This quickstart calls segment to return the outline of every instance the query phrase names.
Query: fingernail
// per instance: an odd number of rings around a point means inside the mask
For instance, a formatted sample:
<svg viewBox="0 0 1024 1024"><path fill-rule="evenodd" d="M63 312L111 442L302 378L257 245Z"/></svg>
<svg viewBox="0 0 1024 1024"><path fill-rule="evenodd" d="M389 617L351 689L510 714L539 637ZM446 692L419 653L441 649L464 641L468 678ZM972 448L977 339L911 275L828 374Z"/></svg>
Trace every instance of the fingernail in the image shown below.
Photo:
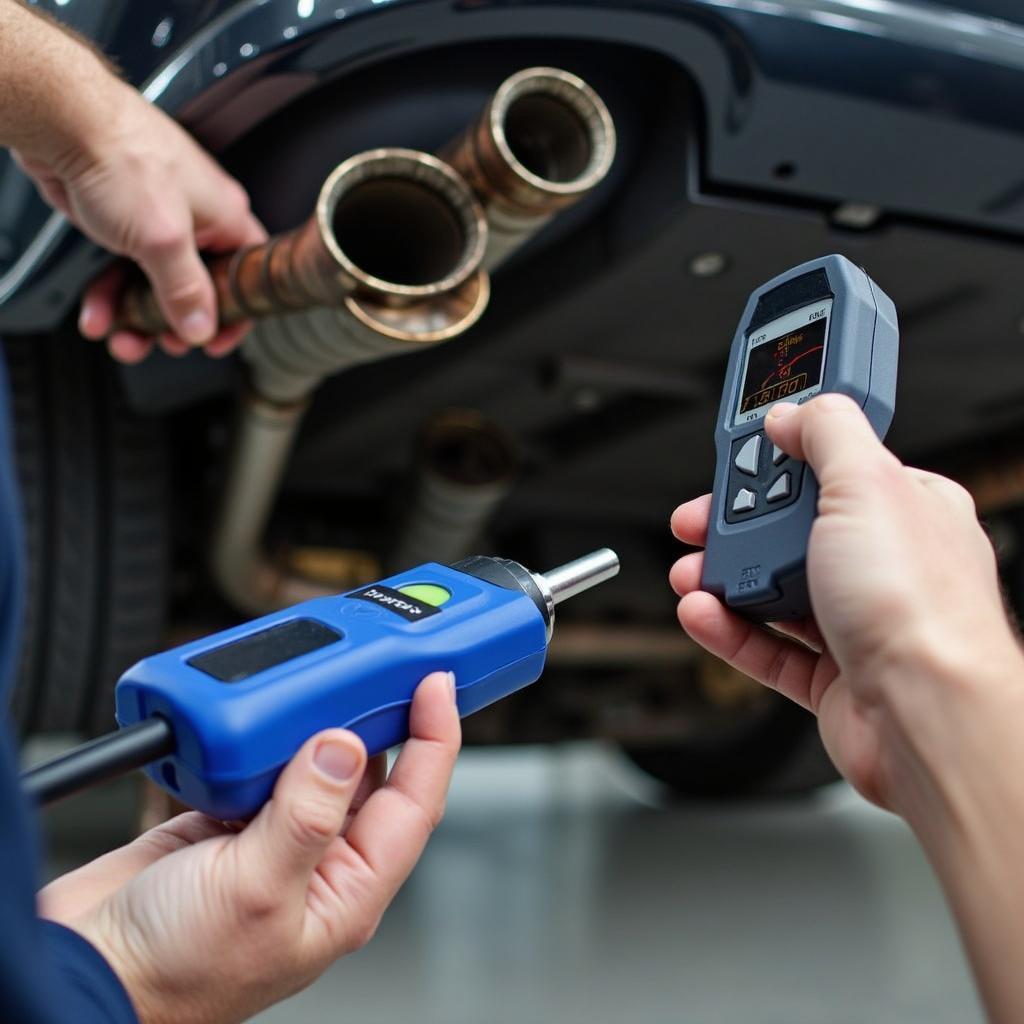
<svg viewBox="0 0 1024 1024"><path fill-rule="evenodd" d="M784 418L790 415L798 409L798 405L791 403L782 403L772 407L769 411L768 416L774 419Z"/></svg>
<svg viewBox="0 0 1024 1024"><path fill-rule="evenodd" d="M314 764L322 773L336 781L347 781L353 776L357 768L359 761L358 753L349 745L339 741L325 741L319 745L314 756Z"/></svg>
<svg viewBox="0 0 1024 1024"><path fill-rule="evenodd" d="M200 344L210 339L213 333L213 323L211 318L205 311L195 311L186 315L182 321L182 336L184 340L194 345Z"/></svg>
<svg viewBox="0 0 1024 1024"><path fill-rule="evenodd" d="M81 309L78 321L79 332L83 335L87 335L89 328L89 323L92 318L93 309L89 303L84 303Z"/></svg>
<svg viewBox="0 0 1024 1024"><path fill-rule="evenodd" d="M454 701L456 694L456 678L454 672L449 671L447 674L448 679L449 691L452 698Z"/></svg>

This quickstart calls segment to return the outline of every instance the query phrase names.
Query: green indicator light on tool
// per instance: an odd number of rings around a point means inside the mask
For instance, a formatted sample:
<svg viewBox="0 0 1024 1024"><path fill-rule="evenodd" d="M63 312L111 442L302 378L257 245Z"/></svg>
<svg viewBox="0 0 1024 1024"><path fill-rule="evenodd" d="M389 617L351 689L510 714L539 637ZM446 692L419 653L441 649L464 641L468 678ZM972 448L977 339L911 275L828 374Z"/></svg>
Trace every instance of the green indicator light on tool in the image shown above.
<svg viewBox="0 0 1024 1024"><path fill-rule="evenodd" d="M398 588L399 593L433 607L439 607L446 603L452 596L448 590L436 584L423 583L406 585Z"/></svg>

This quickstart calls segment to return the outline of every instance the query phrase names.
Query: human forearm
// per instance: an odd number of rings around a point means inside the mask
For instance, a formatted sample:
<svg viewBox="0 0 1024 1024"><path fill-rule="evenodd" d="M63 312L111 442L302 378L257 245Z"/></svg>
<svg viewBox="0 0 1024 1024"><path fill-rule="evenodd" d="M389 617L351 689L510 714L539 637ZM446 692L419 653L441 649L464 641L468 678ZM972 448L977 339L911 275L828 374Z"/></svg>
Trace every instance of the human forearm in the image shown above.
<svg viewBox="0 0 1024 1024"><path fill-rule="evenodd" d="M22 158L64 168L88 153L91 139L98 137L100 124L111 117L116 90L126 88L109 70L98 55L87 46L15 0L0 0L0 131L0 145L16 150Z"/></svg>
<svg viewBox="0 0 1024 1024"><path fill-rule="evenodd" d="M935 714L932 729L944 731L946 739L941 747L928 743L929 750L942 751L940 758L927 753L916 759L916 780L905 775L907 799L901 810L921 842L946 893L990 1019L997 1024L1024 1020L1024 977L1018 960L1024 945L1024 880L1020 877L1024 856L1024 758L1021 740L1024 723L1021 665L1017 662L1001 681L979 682L966 675L946 714Z"/></svg>
<svg viewBox="0 0 1024 1024"><path fill-rule="evenodd" d="M1018 957L1024 948L1024 766L1024 659L1019 642L999 603L961 601L957 612L894 637L874 670L873 690L878 699L864 713L873 719L878 738L877 775L883 802L907 821L919 840L945 892L990 1020L997 1024L1024 1021L1024 978Z"/></svg>
<svg viewBox="0 0 1024 1024"><path fill-rule="evenodd" d="M44 199L99 245L138 264L153 285L160 307L174 331L159 340L169 354L183 355L191 345L205 345L211 355L225 355L242 339L245 324L217 330L216 292L198 250L221 252L262 241L267 235L250 211L246 191L217 165L181 127L119 78L90 46L14 0L0 0L0 146L10 147ZM80 332L93 339L107 338L112 353L128 363L140 360L152 348L152 339L114 328L123 268L113 267L86 292L80 319Z"/></svg>

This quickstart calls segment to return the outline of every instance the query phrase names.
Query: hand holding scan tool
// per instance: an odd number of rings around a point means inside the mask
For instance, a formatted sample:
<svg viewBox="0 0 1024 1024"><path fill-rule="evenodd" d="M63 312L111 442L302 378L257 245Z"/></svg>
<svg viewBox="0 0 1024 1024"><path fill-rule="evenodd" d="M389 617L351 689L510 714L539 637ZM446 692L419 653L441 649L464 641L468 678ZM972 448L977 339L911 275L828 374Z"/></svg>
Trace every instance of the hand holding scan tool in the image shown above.
<svg viewBox="0 0 1024 1024"><path fill-rule="evenodd" d="M894 304L864 272L842 256L832 255L805 263L769 281L751 295L733 341L716 430L716 470L702 581L703 588L749 619L760 621L799 619L811 614L805 568L807 544L816 509L819 488L811 470L772 444L764 433L764 416L779 402L802 403L823 391L847 394L861 406L879 439L884 437L894 413L899 329Z"/></svg>

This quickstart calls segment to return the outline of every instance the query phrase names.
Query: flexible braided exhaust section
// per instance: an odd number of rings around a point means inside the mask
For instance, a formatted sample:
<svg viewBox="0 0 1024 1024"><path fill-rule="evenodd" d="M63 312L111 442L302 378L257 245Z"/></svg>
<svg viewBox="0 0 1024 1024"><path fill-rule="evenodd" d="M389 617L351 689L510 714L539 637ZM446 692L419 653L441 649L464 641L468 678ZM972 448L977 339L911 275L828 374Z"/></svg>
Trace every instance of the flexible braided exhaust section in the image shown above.
<svg viewBox="0 0 1024 1024"><path fill-rule="evenodd" d="M325 377L359 364L418 351L463 333L480 317L489 300L489 282L486 274L480 271L456 290L416 307L392 307L360 299L350 299L342 309L316 308L269 319L257 325L243 347L242 355L249 367L253 389L264 398L286 403L300 400L313 391Z"/></svg>

